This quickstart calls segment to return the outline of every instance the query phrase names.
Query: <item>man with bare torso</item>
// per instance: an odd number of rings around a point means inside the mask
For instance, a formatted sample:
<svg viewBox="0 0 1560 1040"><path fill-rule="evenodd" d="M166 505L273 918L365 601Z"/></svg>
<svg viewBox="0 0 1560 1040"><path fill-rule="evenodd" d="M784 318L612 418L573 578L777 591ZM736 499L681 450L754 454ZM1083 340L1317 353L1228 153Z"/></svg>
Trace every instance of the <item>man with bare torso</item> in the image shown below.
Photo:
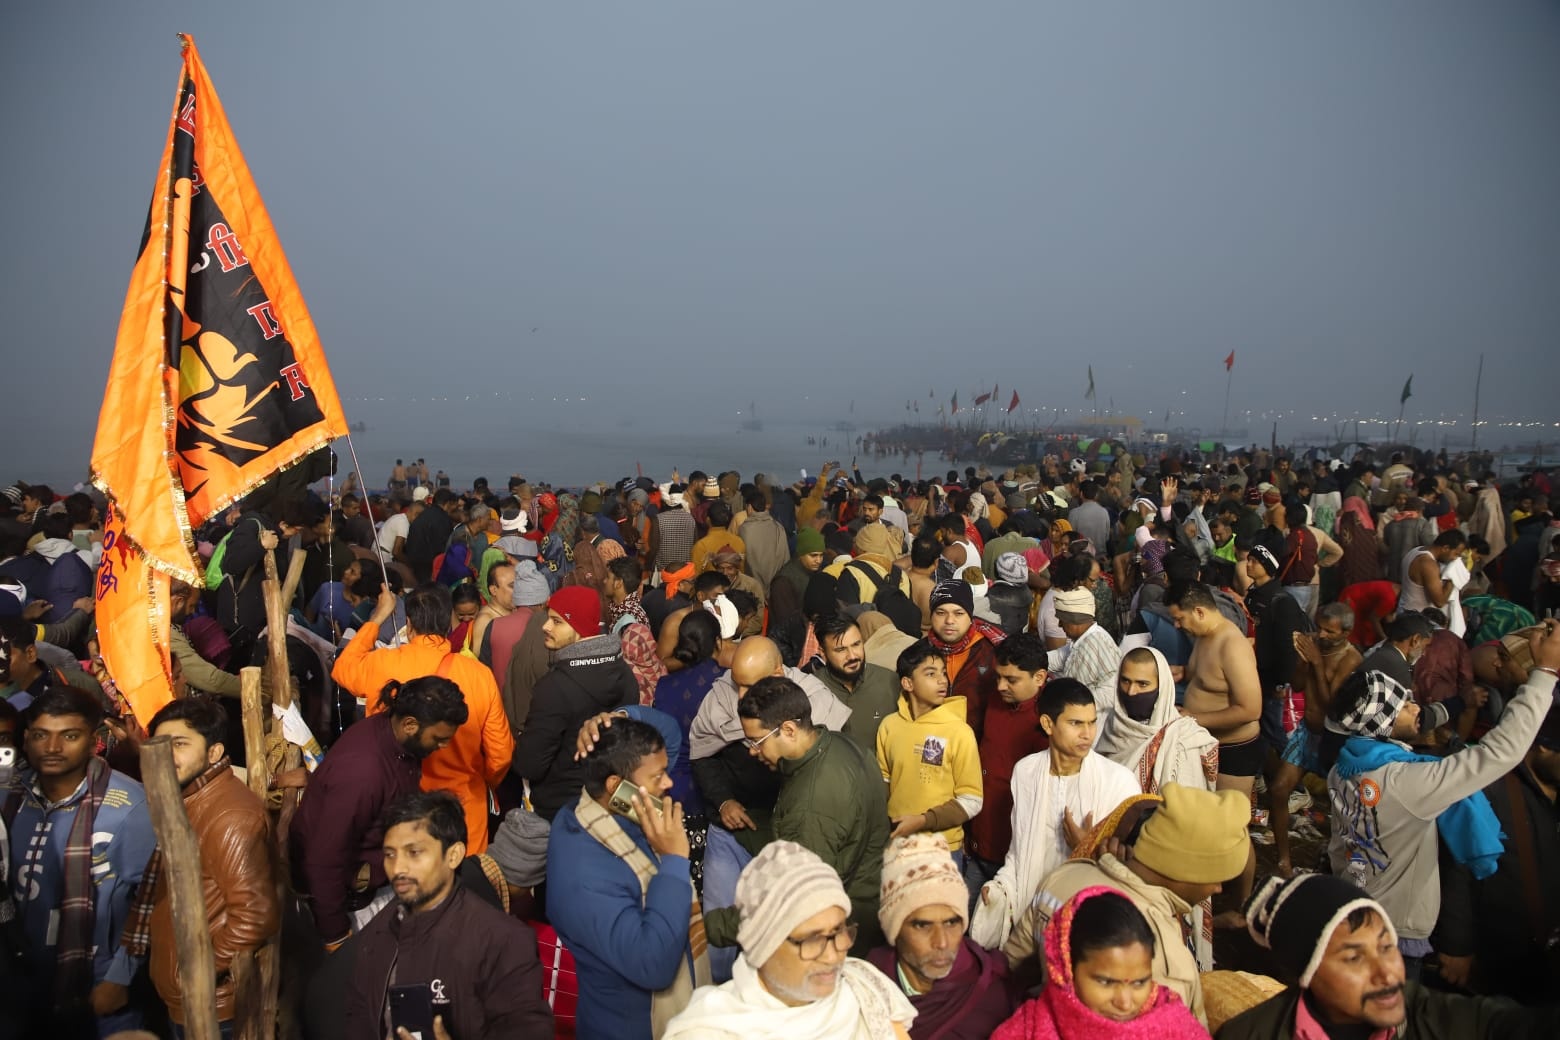
<svg viewBox="0 0 1560 1040"><path fill-rule="evenodd" d="M1173 623L1193 639L1193 649L1185 671L1187 687L1182 713L1196 720L1219 741L1218 790L1236 789L1250 798L1255 777L1263 766L1267 748L1260 737L1261 689L1254 649L1244 633L1220 613L1210 588L1194 583L1172 588L1166 602ZM1256 864L1254 852L1241 879L1241 904L1250 895ZM1244 927L1244 917L1236 911L1219 915L1215 924L1224 927Z"/></svg>

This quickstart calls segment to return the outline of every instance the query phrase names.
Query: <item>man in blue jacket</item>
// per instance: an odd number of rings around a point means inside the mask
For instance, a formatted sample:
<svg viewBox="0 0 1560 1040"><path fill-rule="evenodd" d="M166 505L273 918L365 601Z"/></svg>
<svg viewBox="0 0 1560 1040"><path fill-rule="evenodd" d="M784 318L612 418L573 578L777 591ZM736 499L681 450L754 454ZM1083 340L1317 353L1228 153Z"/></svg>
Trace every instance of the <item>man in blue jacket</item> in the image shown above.
<svg viewBox="0 0 1560 1040"><path fill-rule="evenodd" d="M648 1040L685 1005L693 987L710 982L700 910L689 878L689 845L681 805L664 796L671 789L665 740L653 725L624 718L601 730L593 750L584 758L585 783L577 802L561 808L553 822L548 851L548 917L576 959L579 989L577 1029L581 1037L612 1037L616 1040Z"/></svg>
<svg viewBox="0 0 1560 1040"><path fill-rule="evenodd" d="M43 692L27 713L24 745L29 765L5 797L3 813L10 836L11 892L28 949L33 976L6 1011L31 1020L33 1027L22 1034L66 1038L103 1036L140 1026L140 1013L128 1008L129 986L141 962L120 945L132 898L156 843L142 785L114 771L93 753L103 710L90 694L70 687Z"/></svg>

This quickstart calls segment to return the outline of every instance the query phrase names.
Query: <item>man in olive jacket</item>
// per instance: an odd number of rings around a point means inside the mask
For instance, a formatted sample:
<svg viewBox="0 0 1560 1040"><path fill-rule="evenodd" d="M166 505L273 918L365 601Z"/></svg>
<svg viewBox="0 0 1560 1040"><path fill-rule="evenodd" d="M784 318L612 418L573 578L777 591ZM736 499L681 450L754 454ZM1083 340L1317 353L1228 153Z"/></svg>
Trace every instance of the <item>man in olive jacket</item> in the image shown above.
<svg viewBox="0 0 1560 1040"><path fill-rule="evenodd" d="M774 839L798 842L830 865L840 877L852 902L852 919L860 928L852 952L859 957L884 942L877 918L881 884L882 854L888 840L886 789L878 769L850 739L813 725L810 700L798 684L784 677L771 677L754 684L740 702L738 712L750 752L783 777L772 818ZM734 944L738 917L735 908L720 908L706 913L706 929L712 945Z"/></svg>

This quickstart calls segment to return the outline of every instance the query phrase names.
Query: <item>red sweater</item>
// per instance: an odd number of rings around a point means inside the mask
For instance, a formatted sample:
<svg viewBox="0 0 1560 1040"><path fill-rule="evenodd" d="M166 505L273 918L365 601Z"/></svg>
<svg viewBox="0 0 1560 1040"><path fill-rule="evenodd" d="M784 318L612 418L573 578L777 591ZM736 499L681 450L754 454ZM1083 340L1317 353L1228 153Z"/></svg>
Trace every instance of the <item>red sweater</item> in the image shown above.
<svg viewBox="0 0 1560 1040"><path fill-rule="evenodd" d="M968 823L968 849L973 856L992 862L1003 862L1012 840L1011 823L1013 800L1010 786L1014 768L1020 759L1048 748L1048 739L1039 726L1038 697L1017 706L1011 706L999 696L994 696L986 707L984 731L979 743L983 788L982 810Z"/></svg>

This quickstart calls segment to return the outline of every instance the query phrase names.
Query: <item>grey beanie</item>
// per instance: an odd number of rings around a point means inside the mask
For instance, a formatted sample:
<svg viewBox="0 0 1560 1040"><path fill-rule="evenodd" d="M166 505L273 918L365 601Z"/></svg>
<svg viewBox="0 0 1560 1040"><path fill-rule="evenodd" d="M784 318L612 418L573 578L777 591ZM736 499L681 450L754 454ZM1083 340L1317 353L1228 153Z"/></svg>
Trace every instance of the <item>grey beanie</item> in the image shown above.
<svg viewBox="0 0 1560 1040"><path fill-rule="evenodd" d="M509 811L503 818L487 851L498 865L508 883L521 888L534 888L544 881L550 827L547 821L535 813L522 808Z"/></svg>

